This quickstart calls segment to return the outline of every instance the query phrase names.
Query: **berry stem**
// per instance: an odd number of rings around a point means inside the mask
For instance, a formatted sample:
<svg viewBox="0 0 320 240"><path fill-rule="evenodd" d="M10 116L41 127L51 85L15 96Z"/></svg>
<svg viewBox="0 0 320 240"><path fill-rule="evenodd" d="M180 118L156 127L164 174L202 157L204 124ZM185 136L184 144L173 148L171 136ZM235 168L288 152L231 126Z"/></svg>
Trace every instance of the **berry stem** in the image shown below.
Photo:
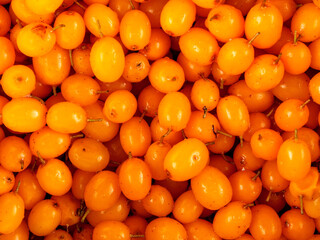
<svg viewBox="0 0 320 240"><path fill-rule="evenodd" d="M57 96L57 87L56 86L52 86L53 94L55 96Z"/></svg>
<svg viewBox="0 0 320 240"><path fill-rule="evenodd" d="M53 32L62 27L66 27L65 24L61 24L59 25L55 26L57 27L52 28L51 32Z"/></svg>
<svg viewBox="0 0 320 240"><path fill-rule="evenodd" d="M72 67L73 68L74 68L74 64L72 56L72 51L73 50L69 49L69 53L70 63Z"/></svg>
<svg viewBox="0 0 320 240"><path fill-rule="evenodd" d="M258 178L261 172L259 170L256 175L254 177L253 176L251 180L254 181Z"/></svg>
<svg viewBox="0 0 320 240"><path fill-rule="evenodd" d="M250 203L243 206L243 208L246 208L244 209L251 207L252 207L256 204L252 203Z"/></svg>
<svg viewBox="0 0 320 240"><path fill-rule="evenodd" d="M165 137L166 137L171 133L172 129L170 127L167 132L163 135L162 135L160 139L160 143L163 143Z"/></svg>
<svg viewBox="0 0 320 240"><path fill-rule="evenodd" d="M84 223L87 216L87 215L92 211L88 208L84 214L81 219L81 223Z"/></svg>
<svg viewBox="0 0 320 240"><path fill-rule="evenodd" d="M70 139L79 138L83 138L84 136L84 134L78 134L70 136L72 138Z"/></svg>
<svg viewBox="0 0 320 240"><path fill-rule="evenodd" d="M277 65L279 62L281 58L282 54L281 52L280 52L277 58L273 63L275 65Z"/></svg>
<svg viewBox="0 0 320 240"><path fill-rule="evenodd" d="M137 234L130 234L130 238L142 238L146 236L142 234L141 235Z"/></svg>
<svg viewBox="0 0 320 240"><path fill-rule="evenodd" d="M220 79L220 88L221 90L224 89L224 79Z"/></svg>
<svg viewBox="0 0 320 240"><path fill-rule="evenodd" d="M37 151L38 159L39 159L41 164L44 165L46 164L46 162L41 156L39 152L40 151Z"/></svg>
<svg viewBox="0 0 320 240"><path fill-rule="evenodd" d="M219 134L226 136L230 138L234 137L232 135L222 131L218 130L216 130L216 133Z"/></svg>
<svg viewBox="0 0 320 240"><path fill-rule="evenodd" d="M213 141L211 142L209 142L205 143L206 146L215 144L215 142Z"/></svg>
<svg viewBox="0 0 320 240"><path fill-rule="evenodd" d="M303 201L303 195L299 195L300 205L300 212L302 216L304 214Z"/></svg>
<svg viewBox="0 0 320 240"><path fill-rule="evenodd" d="M103 121L103 118L99 118L95 119L88 118L87 121L88 122L99 122Z"/></svg>
<svg viewBox="0 0 320 240"><path fill-rule="evenodd" d="M134 11L135 7L133 3L132 0L129 0L129 2L131 6L131 7Z"/></svg>
<svg viewBox="0 0 320 240"><path fill-rule="evenodd" d="M269 202L272 194L272 190L271 192L270 190L266 199L266 202Z"/></svg>
<svg viewBox="0 0 320 240"><path fill-rule="evenodd" d="M99 32L100 38L103 38L104 36L101 29L101 25L99 19L97 19L98 30Z"/></svg>
<svg viewBox="0 0 320 240"><path fill-rule="evenodd" d="M258 32L249 40L248 44L251 45L254 40L260 35L260 32Z"/></svg>
<svg viewBox="0 0 320 240"><path fill-rule="evenodd" d="M300 109L302 109L312 100L309 99L307 100L302 104L300 105Z"/></svg>
<svg viewBox="0 0 320 240"><path fill-rule="evenodd" d="M74 3L84 10L86 10L86 7L85 7L76 0L74 2Z"/></svg>
<svg viewBox="0 0 320 240"><path fill-rule="evenodd" d="M294 131L294 139L297 140L298 140L298 130L296 128Z"/></svg>
<svg viewBox="0 0 320 240"><path fill-rule="evenodd" d="M21 185L21 181L19 180L17 184L17 186L14 192L17 193L18 193L19 189Z"/></svg>
<svg viewBox="0 0 320 240"><path fill-rule="evenodd" d="M203 118L207 118L206 117L208 110L206 106L203 107L204 115L203 113Z"/></svg>

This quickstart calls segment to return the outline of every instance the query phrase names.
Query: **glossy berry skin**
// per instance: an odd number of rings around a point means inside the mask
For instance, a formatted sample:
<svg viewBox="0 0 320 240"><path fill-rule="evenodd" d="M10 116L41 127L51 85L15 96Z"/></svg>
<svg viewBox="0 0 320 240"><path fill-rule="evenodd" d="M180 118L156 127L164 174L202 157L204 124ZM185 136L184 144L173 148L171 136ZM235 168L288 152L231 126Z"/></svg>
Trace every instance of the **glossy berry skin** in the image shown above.
<svg viewBox="0 0 320 240"><path fill-rule="evenodd" d="M191 187L196 199L205 207L212 210L216 210L221 208L230 202L232 197L232 187L228 179L221 171L214 167L207 166L202 172L195 177L191 179Z"/></svg>
<svg viewBox="0 0 320 240"><path fill-rule="evenodd" d="M205 167L209 161L209 152L207 148L203 142L195 138L188 138L178 143L171 148L167 154L164 160L164 168L169 178L175 181L185 181L190 179L198 175Z"/></svg>
<svg viewBox="0 0 320 240"><path fill-rule="evenodd" d="M248 109L242 100L238 97L231 95L228 96L220 99L220 100L217 106L217 112L218 118L222 127L229 133L232 135L239 136L243 136L243 135L248 128L249 128L250 120Z"/></svg>

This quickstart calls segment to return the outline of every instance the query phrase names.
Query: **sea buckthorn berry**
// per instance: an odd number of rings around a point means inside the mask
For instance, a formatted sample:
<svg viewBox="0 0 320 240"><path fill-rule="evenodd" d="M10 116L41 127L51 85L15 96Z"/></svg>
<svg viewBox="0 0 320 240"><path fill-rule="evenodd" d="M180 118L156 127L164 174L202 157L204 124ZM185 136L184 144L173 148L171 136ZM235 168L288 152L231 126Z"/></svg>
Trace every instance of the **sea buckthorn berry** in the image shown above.
<svg viewBox="0 0 320 240"><path fill-rule="evenodd" d="M255 91L264 92L272 89L279 84L282 79L284 75L284 65L281 60L281 56L276 57L276 56L269 54L264 54L255 58L251 66L246 70L245 75L245 80L249 88Z"/></svg>
<svg viewBox="0 0 320 240"><path fill-rule="evenodd" d="M119 184L119 178L116 173L109 171L105 170L97 173L91 178L85 187L84 196L84 200L87 206L90 210L99 211L105 210L111 207L116 203L120 196L121 190Z"/></svg>
<svg viewBox="0 0 320 240"><path fill-rule="evenodd" d="M125 56L125 66L124 70L123 75L122 75L124 79L130 82L140 82L147 77L150 69L150 65L148 59L143 55L139 53L131 53Z"/></svg>
<svg viewBox="0 0 320 240"><path fill-rule="evenodd" d="M0 143L0 160L1 166L5 168L10 171L16 172L20 172L24 170L28 167L31 162L31 153L30 149L28 145L23 139L16 136L8 136L3 139Z"/></svg>
<svg viewBox="0 0 320 240"><path fill-rule="evenodd" d="M86 75L82 74L73 74L75 75L71 75L65 79L63 81L60 87L62 95L67 101L75 103L80 105L81 106L87 106L96 102L99 98L99 96L100 86L98 82L92 78Z"/></svg>
<svg viewBox="0 0 320 240"><path fill-rule="evenodd" d="M56 230L55 230L45 237L44 240L51 240L60 239L69 240L73 240L72 236L67 231L60 229Z"/></svg>
<svg viewBox="0 0 320 240"><path fill-rule="evenodd" d="M47 85L56 86L61 84L63 80L67 78L69 74L71 66L70 58L67 50L62 48L56 44L49 53L36 57L32 57L33 68L36 75L36 79L40 82Z"/></svg>
<svg viewBox="0 0 320 240"><path fill-rule="evenodd" d="M264 49L272 46L280 39L282 30L283 22L283 18L278 8L268 1L264 1L257 4L250 9L246 17L245 24L245 34L248 39L251 39L256 33L260 33L259 37L254 41L252 43L253 46Z"/></svg>
<svg viewBox="0 0 320 240"><path fill-rule="evenodd" d="M171 42L170 38L162 29L156 28L152 28L149 43L144 48L139 51L140 53L147 57L147 59L153 61L164 57L169 51L171 46ZM153 2L158 2L160 1L153 0Z"/></svg>
<svg viewBox="0 0 320 240"><path fill-rule="evenodd" d="M113 92L108 96L103 108L103 113L107 119L108 119L113 122L118 123L123 123L131 119L135 113L137 109L137 101L135 97L130 91L126 90L118 90Z"/></svg>
<svg viewBox="0 0 320 240"><path fill-rule="evenodd" d="M162 217L155 219L150 222L149 223L146 228L145 234L145 238L146 240L150 240L173 239L177 239L186 240L187 238L187 234L186 230L183 225L176 220L166 217Z"/></svg>
<svg viewBox="0 0 320 240"><path fill-rule="evenodd" d="M305 177L308 173L310 169L311 165L311 156L309 148L307 144L302 140L295 136L296 137L285 140L280 147L277 158L277 164L280 175L284 178L290 181L294 181L299 180Z"/></svg>
<svg viewBox="0 0 320 240"><path fill-rule="evenodd" d="M85 11L83 18L85 25L90 32L95 36L101 38L106 36L109 37L114 37L119 31L120 23L117 14L109 7L103 4L99 3L93 3L88 6Z"/></svg>
<svg viewBox="0 0 320 240"><path fill-rule="evenodd" d="M248 170L244 170L242 171L238 171L232 174L229 178L230 183L231 183L233 195L232 196L232 201L240 201L244 202L248 204L253 202L258 199L259 196L262 190L262 184L261 180L259 176L260 172L255 173L255 172Z"/></svg>
<svg viewBox="0 0 320 240"><path fill-rule="evenodd" d="M185 224L184 226L187 232L188 237L192 239L200 239L217 240L221 240L221 239L214 231L212 225L209 221L199 218L198 219L191 223Z"/></svg>
<svg viewBox="0 0 320 240"><path fill-rule="evenodd" d="M46 199L39 202L32 208L28 217L28 225L30 232L37 236L45 236L49 234L57 228L61 222L62 213L60 208L56 201L50 199Z"/></svg>
<svg viewBox="0 0 320 240"><path fill-rule="evenodd" d="M234 150L233 155L233 159L236 166L238 170L243 170L247 169L253 171L255 171L262 167L265 161L263 159L255 157L255 155L253 154L251 146L249 142L243 142L243 144L239 143Z"/></svg>
<svg viewBox="0 0 320 240"><path fill-rule="evenodd" d="M85 35L86 28L85 27L85 23L81 15L78 13L74 11L65 11L60 14L59 14L55 20L54 25L56 36L56 41L59 46L65 49L72 49L76 48L83 42Z"/></svg>
<svg viewBox="0 0 320 240"><path fill-rule="evenodd" d="M309 91L312 98L315 103L320 104L320 74L318 73L312 77L309 83Z"/></svg>
<svg viewBox="0 0 320 240"><path fill-rule="evenodd" d="M120 168L119 175L119 181L121 190L124 195L130 200L140 200L146 197L150 190L151 186L151 182L152 178L150 170L147 164L143 160L136 158L130 158L123 162Z"/></svg>
<svg viewBox="0 0 320 240"><path fill-rule="evenodd" d="M38 180L41 187L48 193L55 196L60 196L65 194L71 189L72 183L72 175L69 168L68 167L64 162L58 159L50 159L42 162L37 171L36 176Z"/></svg>
<svg viewBox="0 0 320 240"><path fill-rule="evenodd" d="M257 35L249 41L243 38L236 38L229 41L222 46L217 56L216 60L219 67L225 74L234 75L242 74L249 68L252 63L254 59L254 48L251 43L260 36Z"/></svg>
<svg viewBox="0 0 320 240"><path fill-rule="evenodd" d="M179 196L176 200L174 204L173 212L173 216L180 222L184 224L190 223L195 221L199 218L202 213L204 208L196 199L192 191L188 190Z"/></svg>
<svg viewBox="0 0 320 240"><path fill-rule="evenodd" d="M285 190L289 185L289 181L283 178L280 174L277 167L277 162L275 161L266 161L262 167L261 174L261 179L263 187L268 190L272 192L279 192Z"/></svg>
<svg viewBox="0 0 320 240"><path fill-rule="evenodd" d="M283 141L281 135L277 132L271 129L263 129L256 131L252 136L250 142L253 154L257 157L266 160L276 160L279 149Z"/></svg>
<svg viewBox="0 0 320 240"><path fill-rule="evenodd" d="M164 160L164 168L167 173L167 176L171 179L175 181L185 181L190 179L196 176L208 165L209 161L209 152L205 144L201 141L195 138L188 138L178 143L171 148L167 154Z"/></svg>
<svg viewBox="0 0 320 240"><path fill-rule="evenodd" d="M242 37L244 33L244 19L242 14L240 10L230 5L225 4L221 4L211 9L206 19L205 24L211 33L215 36L218 41L222 42L226 42L230 40L230 39ZM228 31L225 30L228 29Z"/></svg>
<svg viewBox="0 0 320 240"><path fill-rule="evenodd" d="M98 79L103 82L114 82L119 79L122 75L124 70L125 60L124 52L120 43L115 39L111 37L103 37L95 42L92 47L90 54L90 62L93 72Z"/></svg>
<svg viewBox="0 0 320 240"><path fill-rule="evenodd" d="M88 76L93 77L94 75L90 63L90 54L92 46L91 44L83 43L81 43L78 47L72 50L72 56L73 68L76 73L88 75Z"/></svg>
<svg viewBox="0 0 320 240"><path fill-rule="evenodd" d="M45 14L54 13L60 6L63 2L63 0L53 0L55 1L48 0L44 1L30 0L26 0L25 3L26 5L33 13L41 15Z"/></svg>
<svg viewBox="0 0 320 240"><path fill-rule="evenodd" d="M137 51L143 49L149 43L151 35L151 25L150 21L145 13L139 10L135 9L127 12L123 17L120 23L120 37L122 42L126 48L133 51Z"/></svg>
<svg viewBox="0 0 320 240"><path fill-rule="evenodd" d="M191 100L193 104L198 110L211 111L217 106L220 98L220 94L219 89L217 85L214 81L211 80L206 78L202 78L194 82L191 92Z"/></svg>
<svg viewBox="0 0 320 240"><path fill-rule="evenodd" d="M180 37L179 44L181 51L187 59L201 65L208 65L212 63L216 58L220 49L216 39L210 32L204 29L195 27L190 29L190 30Z"/></svg>
<svg viewBox="0 0 320 240"><path fill-rule="evenodd" d="M287 211L281 216L282 231L284 236L288 239L298 240L299 239L311 239L314 233L315 229L315 225L314 220L305 214L301 214L299 210L297 209L291 209Z"/></svg>
<svg viewBox="0 0 320 240"><path fill-rule="evenodd" d="M39 100L29 97L24 97L18 98L13 99L4 106L2 110L2 120L4 125L12 131L24 133L29 132L33 132L38 130L45 126L46 122L46 117L47 109L44 104L42 104Z"/></svg>
<svg viewBox="0 0 320 240"><path fill-rule="evenodd" d="M170 36L180 36L184 34L191 28L194 21L196 17L196 7L194 3L190 0L184 1L186 0L175 0L173 1L168 1L162 9L160 17L160 23L163 30Z"/></svg>
<svg viewBox="0 0 320 240"><path fill-rule="evenodd" d="M173 209L175 204L171 194L166 188L159 185L152 185L148 194L143 200L142 198L142 204L146 211L155 216L160 217L164 217L168 215L172 212Z"/></svg>
<svg viewBox="0 0 320 240"><path fill-rule="evenodd" d="M9 13L11 12L14 14L15 18L20 20L25 23L28 24L35 22L43 22L47 24L51 24L54 20L55 14L54 16L54 12L49 13L45 14L36 14L29 9L26 4L26 0L12 0L9 9ZM17 22L15 20L13 21L13 17L11 17L13 22L15 23Z"/></svg>
<svg viewBox="0 0 320 240"><path fill-rule="evenodd" d="M11 18L7 10L1 4L0 6L0 30L0 36L4 36L5 35L9 32L11 25Z"/></svg>
<svg viewBox="0 0 320 240"><path fill-rule="evenodd" d="M19 194L15 191L11 191L3 194L0 197L0 233L3 234L9 234L15 231L20 225L25 215L25 205L23 200Z"/></svg>
<svg viewBox="0 0 320 240"><path fill-rule="evenodd" d="M36 177L36 175L31 169L27 169L18 173L16 176L16 180L14 189L16 189L18 185L19 182L20 185L18 191L18 193L22 198L25 204L25 209L27 210L31 210L37 203L45 198L46 194L46 193L41 187Z"/></svg>
<svg viewBox="0 0 320 240"><path fill-rule="evenodd" d="M320 151L318 141L319 143L319 136L315 131L311 129L306 127L301 127L303 128L298 129L297 134L298 138L303 141L308 145L310 152L311 156L311 160L312 162L316 161L319 157ZM283 140L286 140L291 138L295 136L295 132L294 131L292 132L286 132L282 133L282 136Z"/></svg>
<svg viewBox="0 0 320 240"><path fill-rule="evenodd" d="M297 31L299 35L299 40L303 42L311 42L315 40L320 37L320 31L318 27L318 22L320 19L320 10L315 4L311 3L306 3L297 9L297 10L292 17L291 22L291 31L293 32Z"/></svg>
<svg viewBox="0 0 320 240"><path fill-rule="evenodd" d="M320 40L316 39L308 45L308 47L311 53L311 62L310 67L317 70L320 70L319 59L320 61L319 47L320 49Z"/></svg>
<svg viewBox="0 0 320 240"><path fill-rule="evenodd" d="M243 202L239 201L233 201L224 207L218 210L214 218L213 223L213 228L215 232L222 238L227 239L233 239L239 237L244 234L249 227L251 223L252 216L250 207Z"/></svg>
<svg viewBox="0 0 320 240"><path fill-rule="evenodd" d="M274 209L264 204L259 204L251 208L252 216L251 224L250 225L249 230L254 239L278 239L281 237L282 229L281 222L279 217Z"/></svg>
<svg viewBox="0 0 320 240"><path fill-rule="evenodd" d="M242 136L249 127L250 121L248 109L242 100L238 97L231 95L228 96L220 99L220 100L217 106L217 114L219 121L221 125L226 131L232 135L238 136Z"/></svg>
<svg viewBox="0 0 320 240"><path fill-rule="evenodd" d="M214 167L210 166L206 166L204 170L198 175L191 179L191 188L193 192L195 197L200 204L206 208L212 210L217 210L228 204L232 198L232 187L228 179L221 171Z"/></svg>
<svg viewBox="0 0 320 240"><path fill-rule="evenodd" d="M81 138L75 140L72 144L68 152L68 156L73 165L79 169L84 171L91 172L97 172L102 170L108 165L110 156L107 148L102 143L97 140L90 138Z"/></svg>
<svg viewBox="0 0 320 240"><path fill-rule="evenodd" d="M3 89L3 90L9 97L13 98L24 97L31 94L31 93L35 88L36 80L34 72L28 67L23 65L14 65L7 69L3 74L1 80L1 85Z"/></svg>
<svg viewBox="0 0 320 240"><path fill-rule="evenodd" d="M3 74L6 69L12 66L15 62L16 55L13 43L7 38L5 37L0 36L0 74Z"/></svg>
<svg viewBox="0 0 320 240"><path fill-rule="evenodd" d="M44 23L35 22L29 24L22 28L17 37L17 44L20 51L24 54L30 57L36 57L41 56L50 52L53 48L56 42L56 36L51 26Z"/></svg>
<svg viewBox="0 0 320 240"><path fill-rule="evenodd" d="M184 94L180 92L172 92L165 95L160 102L158 109L158 114L159 122L161 126L174 131L179 131L186 127L191 115L191 107L190 102Z"/></svg>
<svg viewBox="0 0 320 240"><path fill-rule="evenodd" d="M288 99L280 104L277 108L275 112L274 118L276 123L279 128L285 131L293 131L300 128L306 124L308 120L309 116L309 110L305 103L298 99Z"/></svg>
<svg viewBox="0 0 320 240"><path fill-rule="evenodd" d="M131 153L132 156L140 157L145 155L146 152L151 143L151 134L150 129L148 124L145 120L140 117L134 117L129 120L121 125L119 134L122 147L127 154Z"/></svg>
<svg viewBox="0 0 320 240"><path fill-rule="evenodd" d="M140 113L145 115L146 116L154 118L158 113L158 108L161 100L165 95L165 94L157 90L153 87L153 86L149 85L148 86L141 90L140 94L139 94L137 102Z"/></svg>
<svg viewBox="0 0 320 240"><path fill-rule="evenodd" d="M290 74L291 74L295 75L304 73L310 66L311 64L312 58L310 50L303 42L299 41L299 40L298 36L296 31L294 34L294 40L283 45L283 46L280 51L282 55L281 54L281 59L284 65L284 70Z"/></svg>
<svg viewBox="0 0 320 240"><path fill-rule="evenodd" d="M217 136L217 134L220 130L220 124L215 116L210 113L205 113L201 111L193 111L191 114L189 121L185 129L184 130L186 137L191 138L196 138L204 142L205 143L212 143L216 140Z"/></svg>
<svg viewBox="0 0 320 240"><path fill-rule="evenodd" d="M46 120L47 118L47 124L52 130L63 133L76 133L84 129L87 123L87 115L84 109L80 106L74 103L64 101L55 104L49 109L47 115Z"/></svg>
<svg viewBox="0 0 320 240"><path fill-rule="evenodd" d="M179 90L183 85L185 81L185 76L183 68L181 67L179 63L167 57L156 60L152 65L151 64L150 70L148 75L151 85L157 90L163 93L175 92Z"/></svg>
<svg viewBox="0 0 320 240"><path fill-rule="evenodd" d="M294 98L296 99L300 99L302 101L307 101L310 97L310 93L312 97L312 91L316 90L316 88L309 88L308 90L308 84L310 87L310 79L307 74L304 73L296 75L288 74L290 73L285 72L283 77L279 84L276 86L271 90L272 94L280 100L283 101Z"/></svg>
<svg viewBox="0 0 320 240"><path fill-rule="evenodd" d="M1 178L0 185L0 193L1 195L5 193L9 192L13 189L15 182L15 177L13 173L13 172L10 171L1 166L0 167L0 180Z"/></svg>

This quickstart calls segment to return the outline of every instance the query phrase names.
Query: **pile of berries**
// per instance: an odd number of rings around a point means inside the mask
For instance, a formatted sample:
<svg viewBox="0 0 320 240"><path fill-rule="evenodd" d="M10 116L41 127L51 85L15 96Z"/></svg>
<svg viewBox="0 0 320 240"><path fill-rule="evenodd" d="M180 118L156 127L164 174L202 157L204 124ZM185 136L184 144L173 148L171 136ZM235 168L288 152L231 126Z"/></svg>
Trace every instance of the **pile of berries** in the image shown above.
<svg viewBox="0 0 320 240"><path fill-rule="evenodd" d="M0 0L0 240L206 240L236 239L241 240L320 240L320 223L319 135L320 110L320 0L53 0Z"/></svg>

